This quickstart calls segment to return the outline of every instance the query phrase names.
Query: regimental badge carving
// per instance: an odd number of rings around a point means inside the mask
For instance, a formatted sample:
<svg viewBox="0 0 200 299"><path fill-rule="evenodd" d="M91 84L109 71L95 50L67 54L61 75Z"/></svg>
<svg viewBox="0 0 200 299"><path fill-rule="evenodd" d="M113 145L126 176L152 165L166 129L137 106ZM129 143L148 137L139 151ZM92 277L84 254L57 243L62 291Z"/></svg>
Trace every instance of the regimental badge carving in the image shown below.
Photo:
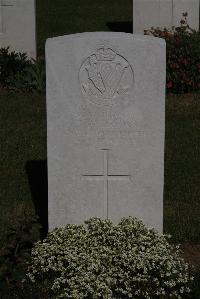
<svg viewBox="0 0 200 299"><path fill-rule="evenodd" d="M134 76L132 68L127 60L123 57L114 51L111 47L107 47L103 46L103 47L98 48L96 52L90 55L82 64L79 73L79 79L81 87L82 92L84 96L94 103L100 105L112 105L118 103L124 99L130 101L130 93L133 87Z"/></svg>

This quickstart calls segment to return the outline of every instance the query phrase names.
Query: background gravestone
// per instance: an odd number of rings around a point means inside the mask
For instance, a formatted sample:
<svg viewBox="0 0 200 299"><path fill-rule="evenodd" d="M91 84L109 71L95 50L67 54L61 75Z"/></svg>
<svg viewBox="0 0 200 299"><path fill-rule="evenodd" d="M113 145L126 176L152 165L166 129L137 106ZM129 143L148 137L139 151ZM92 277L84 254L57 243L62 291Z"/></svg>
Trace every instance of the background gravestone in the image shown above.
<svg viewBox="0 0 200 299"><path fill-rule="evenodd" d="M119 221L122 217L132 215L143 219L148 226L153 226L162 231L163 221L163 188L164 156L165 86L165 40L147 36L135 36L131 34L97 32L72 35L48 39L46 47L47 85L48 168L49 224L50 229L69 223L80 223L92 216L110 218L115 222Z"/></svg>
<svg viewBox="0 0 200 299"><path fill-rule="evenodd" d="M0 3L0 36L3 32L3 28L2 25L3 25L2 20L2 11L1 0Z"/></svg>
<svg viewBox="0 0 200 299"><path fill-rule="evenodd" d="M31 58L36 58L36 35L35 12L35 0L0 0L0 47L6 47L10 46L10 49L15 51L22 52L26 52Z"/></svg>
<svg viewBox="0 0 200 299"><path fill-rule="evenodd" d="M136 33L143 33L144 29L148 29L152 27L163 27L163 25L170 28L172 25L172 0L133 0L133 32Z"/></svg>
<svg viewBox="0 0 200 299"><path fill-rule="evenodd" d="M199 0L173 0L173 24L176 26L180 26L180 21L182 17L182 13L187 12L188 14L188 18L187 16L188 22L188 23L192 29L199 30Z"/></svg>
<svg viewBox="0 0 200 299"><path fill-rule="evenodd" d="M133 0L133 33L143 33L144 29L150 29L152 26L155 27L165 28L164 27L170 28L173 26L180 26L180 20L183 18L182 13L188 12L188 23L191 28L198 30L199 28L199 0Z"/></svg>

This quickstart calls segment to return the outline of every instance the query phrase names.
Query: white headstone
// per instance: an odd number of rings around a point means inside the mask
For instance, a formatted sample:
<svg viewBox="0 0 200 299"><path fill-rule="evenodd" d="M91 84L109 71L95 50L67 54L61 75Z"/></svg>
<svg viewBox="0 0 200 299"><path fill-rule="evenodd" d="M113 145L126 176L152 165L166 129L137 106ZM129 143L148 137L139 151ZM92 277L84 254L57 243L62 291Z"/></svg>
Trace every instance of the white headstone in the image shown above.
<svg viewBox="0 0 200 299"><path fill-rule="evenodd" d="M165 40L147 36L135 36L131 34L121 33L97 32L72 35L48 39L46 47L47 85L47 116L48 138L48 167L49 229L68 223L80 223L93 216L109 218L117 222L124 216L131 215L143 219L146 224L162 231L163 219L163 187L164 153L165 81Z"/></svg>
<svg viewBox="0 0 200 299"><path fill-rule="evenodd" d="M35 0L0 0L0 47L10 47L10 49L19 52L26 52L31 58L36 58L36 35L35 12Z"/></svg>
<svg viewBox="0 0 200 299"><path fill-rule="evenodd" d="M170 28L173 26L180 26L180 20L183 19L182 13L188 12L188 23L191 28L198 30L199 28L199 0L133 0L133 33L143 33L145 29L150 29L151 27Z"/></svg>
<svg viewBox="0 0 200 299"><path fill-rule="evenodd" d="M193 29L199 30L199 0L173 0L173 25L176 26L180 26L180 21L183 17L182 18L182 14L186 12L188 13L188 18L187 16L189 26Z"/></svg>
<svg viewBox="0 0 200 299"><path fill-rule="evenodd" d="M163 23L165 27L170 27L173 25L172 22L172 0L133 0L133 32L136 33L143 33L145 28L146 29L150 29L152 27L163 27Z"/></svg>
<svg viewBox="0 0 200 299"><path fill-rule="evenodd" d="M0 37L1 39L1 35L3 32L3 26L1 25L3 25L2 21L3 23L2 16L2 10L1 1L3 0L0 0Z"/></svg>

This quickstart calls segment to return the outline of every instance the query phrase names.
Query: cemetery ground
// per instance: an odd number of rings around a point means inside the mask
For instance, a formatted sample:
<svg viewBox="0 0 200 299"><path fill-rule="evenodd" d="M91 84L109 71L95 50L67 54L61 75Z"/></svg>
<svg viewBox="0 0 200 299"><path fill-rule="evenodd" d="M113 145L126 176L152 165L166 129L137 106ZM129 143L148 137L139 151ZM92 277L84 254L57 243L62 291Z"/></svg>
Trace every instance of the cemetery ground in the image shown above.
<svg viewBox="0 0 200 299"><path fill-rule="evenodd" d="M1 243L6 243L8 234L13 228L14 238L24 243L23 238L28 238L30 241L38 238L38 228L32 218L36 210L44 227L43 234L47 224L45 209L47 210L47 187L45 178L46 142L46 121L45 100L45 96L34 96L17 94L13 94L6 92L1 92L0 97L2 119L1 117L2 157L3 165L1 169L1 202L0 217L1 221L0 230L0 237ZM200 231L200 225L199 220L200 208L199 197L200 193L199 180L200 166L199 162L200 154L199 124L200 118L200 95L176 95L167 96L166 103L166 130L165 153L165 177L164 200L164 232L172 235L172 242L183 244L186 259L192 262L196 267L200 267ZM21 223L27 223L27 227ZM32 172L32 177L29 176L30 172Z"/></svg>
<svg viewBox="0 0 200 299"><path fill-rule="evenodd" d="M35 215L39 215L39 221L42 226L41 235L44 236L47 230L47 192L46 169L46 109L45 96L14 93L10 93L6 91L0 91L0 103L1 117L0 121L1 135L1 156L2 164L0 176L0 191L1 195L0 206L0 249L5 243L16 250L15 256L18 257L17 245L21 243L30 245L39 238L39 229ZM185 258L195 266L200 278L200 183L200 137L200 94L188 94L184 95L167 95L166 100L165 163L164 208L164 233L172 234L172 243L181 243L184 250ZM47 0L37 2L38 56L44 56L44 45L47 37L85 31L100 31L117 30L118 26L122 26L120 31L131 31L132 11L132 0L112 0L94 1L86 0L83 7L78 0L71 1L58 0L56 10L54 2ZM195 299L200 298L200 282L196 283ZM18 258L25 259L25 255Z"/></svg>

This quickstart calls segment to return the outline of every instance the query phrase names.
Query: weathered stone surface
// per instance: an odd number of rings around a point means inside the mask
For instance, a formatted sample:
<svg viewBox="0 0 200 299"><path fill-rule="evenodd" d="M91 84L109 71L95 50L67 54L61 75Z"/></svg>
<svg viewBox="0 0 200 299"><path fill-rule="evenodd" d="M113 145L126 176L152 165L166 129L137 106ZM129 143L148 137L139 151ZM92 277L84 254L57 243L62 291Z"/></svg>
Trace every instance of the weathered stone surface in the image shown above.
<svg viewBox="0 0 200 299"><path fill-rule="evenodd" d="M20 52L26 52L29 57L36 58L36 36L35 13L35 0L0 0L0 47L8 47L12 50Z"/></svg>
<svg viewBox="0 0 200 299"><path fill-rule="evenodd" d="M193 29L199 30L199 0L173 0L173 25L176 26L180 26L180 21L182 18L182 14L186 12L188 13L188 18L187 16L189 26Z"/></svg>
<svg viewBox="0 0 200 299"><path fill-rule="evenodd" d="M0 35L1 35L3 31L3 27L2 24L3 26L2 20L3 22L2 17L2 11L1 0L0 1Z"/></svg>
<svg viewBox="0 0 200 299"><path fill-rule="evenodd" d="M188 23L191 28L198 30L199 28L199 0L133 0L133 33L143 33L145 29L150 29L152 26L155 27L165 28L164 27L170 28L173 26L180 26L180 20L183 18L182 13L188 12Z"/></svg>
<svg viewBox="0 0 200 299"><path fill-rule="evenodd" d="M148 226L153 226L162 231L163 219L163 182L164 160L165 76L165 40L147 36L135 36L131 34L121 33L96 32L72 35L48 39L46 47L47 85L47 116L48 138L48 173L49 207L49 229L68 223L80 223L92 216L110 218L117 223L122 217L132 215L142 219Z"/></svg>
<svg viewBox="0 0 200 299"><path fill-rule="evenodd" d="M164 27L162 26L171 27L172 25L172 0L133 0L133 32L136 33L143 33L145 29L149 29L152 27Z"/></svg>

